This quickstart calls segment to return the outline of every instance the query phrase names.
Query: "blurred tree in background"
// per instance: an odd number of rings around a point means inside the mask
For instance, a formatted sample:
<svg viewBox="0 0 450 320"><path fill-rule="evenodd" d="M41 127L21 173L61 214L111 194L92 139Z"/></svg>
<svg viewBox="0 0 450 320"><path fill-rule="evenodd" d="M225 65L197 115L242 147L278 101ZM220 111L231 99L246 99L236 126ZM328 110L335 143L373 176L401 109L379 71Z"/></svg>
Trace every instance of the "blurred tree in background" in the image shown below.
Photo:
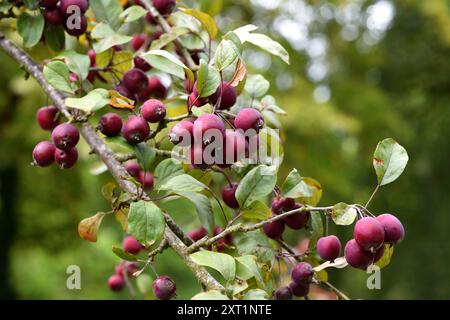
<svg viewBox="0 0 450 320"><path fill-rule="evenodd" d="M391 210L404 222L407 238L396 253L389 268L382 270L382 290L367 290L366 284L367 275L362 271L329 272L331 280L352 298L400 299L405 298L449 298L450 288L444 279L450 279L450 270L445 266L450 260L450 246L447 242L447 226L450 222L447 212L450 207L448 162L450 151L447 141L450 136L450 2L442 0L365 1L361 0L311 1L295 0L198 0L202 7L214 3L210 10L224 6L216 19L223 32L251 22L279 40L290 52L292 65L286 66L260 52L246 51L254 63L248 67L256 72L265 72L265 76L275 84L271 92L290 116L283 118L285 146L285 169L295 167L304 175L321 181L324 192L322 203L331 204L343 199L348 203L365 203L376 183L371 164L371 154L377 142L386 137L393 137L407 148L411 160L406 172L397 183L380 191L371 207L372 212L381 213L379 209ZM34 114L38 107L48 104L46 98L33 79L25 81L22 70L0 52L0 298L60 298L64 299L128 297L110 293L105 282L118 260L109 247L121 242L119 227L112 222L103 224L98 245L93 245L80 239L76 233L79 220L107 208L107 203L98 195L102 185L111 179L107 174L91 176L95 163L88 157L87 145L81 153L86 161L65 173L55 167L43 170L30 167L32 149L36 140L47 138L35 123ZM178 258L169 250L155 260L161 273L170 274L179 285L181 298L190 298L199 286L182 264L174 263ZM66 267L72 264L81 266L82 290L66 290ZM335 227L331 230L347 240L352 236ZM287 239L292 245L300 241L297 233ZM41 46L36 46L34 54L48 55ZM179 219L183 219L183 212L178 212Z"/></svg>

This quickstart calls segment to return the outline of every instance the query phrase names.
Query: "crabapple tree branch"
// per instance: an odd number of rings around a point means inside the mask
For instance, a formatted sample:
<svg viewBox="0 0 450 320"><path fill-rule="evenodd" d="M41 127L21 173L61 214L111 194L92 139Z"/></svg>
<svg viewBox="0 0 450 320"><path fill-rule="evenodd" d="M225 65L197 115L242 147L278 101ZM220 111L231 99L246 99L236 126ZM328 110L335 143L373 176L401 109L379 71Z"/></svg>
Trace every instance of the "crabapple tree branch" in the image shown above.
<svg viewBox="0 0 450 320"><path fill-rule="evenodd" d="M65 104L64 95L49 85L45 79L41 67L29 55L6 38L4 34L0 32L0 47L12 58L22 66L30 75L34 77L62 114L69 119L72 119L72 114ZM81 134L94 152L98 155L105 164L112 175L122 189L131 194L142 194L141 190L127 178L129 175L119 161L116 160L114 154L97 134L94 127L87 122L81 123ZM176 224L168 214L164 213L165 219L168 226L165 232L165 238L170 246L173 248L202 284L208 289L223 290L223 286L218 283L204 268L198 265L190 258L188 249L180 238L188 244L192 242ZM149 200L148 196L144 195L144 200Z"/></svg>

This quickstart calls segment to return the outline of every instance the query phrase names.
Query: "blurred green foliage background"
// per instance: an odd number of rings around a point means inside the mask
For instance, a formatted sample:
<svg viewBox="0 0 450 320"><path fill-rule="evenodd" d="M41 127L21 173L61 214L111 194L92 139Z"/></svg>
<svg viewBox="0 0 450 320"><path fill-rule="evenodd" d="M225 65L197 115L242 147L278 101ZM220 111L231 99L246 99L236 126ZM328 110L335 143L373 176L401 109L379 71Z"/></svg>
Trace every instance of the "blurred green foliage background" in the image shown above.
<svg viewBox="0 0 450 320"><path fill-rule="evenodd" d="M298 168L302 175L317 178L322 184L325 194L320 204L329 205L340 201L365 204L377 181L371 163L372 153L378 141L388 137L394 138L408 150L410 159L407 169L398 181L381 189L371 207L373 213L393 212L402 220L406 229L406 239L396 250L390 265L382 271L382 290L366 289L366 273L349 268L330 272L330 281L353 298L407 299L444 299L450 297L449 278L450 247L447 230L450 223L449 146L450 126L450 1L442 0L367 1L363 0L307 1L299 0L223 0L223 8L216 18L222 32L251 22L279 40L290 52L292 65L288 66L259 52L247 51L253 72L262 72L273 84L270 92L290 115L281 119L285 130L285 159L281 176L285 176L292 167ZM86 145L81 146L82 161L73 170L63 171L56 168L41 169L30 166L32 149L37 141L48 139L49 134L40 130L34 120L35 110L48 102L34 80L25 80L19 66L0 52L0 297L24 299L82 299L127 298L127 294L113 294L107 288L106 281L118 260L110 249L112 244L119 244L123 235L114 219L105 219L97 244L86 243L77 236L77 225L80 220L109 207L100 194L101 185L111 180L108 174L93 176L90 171L94 162ZM168 251L155 260L158 272L170 274L178 283L180 298L190 298L200 287L172 251ZM81 266L82 290L66 290L66 267L73 264ZM337 234L345 241L351 237L351 228L331 227L330 231ZM291 244L296 244L298 236L292 233L288 239ZM178 213L179 220L183 221L182 213Z"/></svg>

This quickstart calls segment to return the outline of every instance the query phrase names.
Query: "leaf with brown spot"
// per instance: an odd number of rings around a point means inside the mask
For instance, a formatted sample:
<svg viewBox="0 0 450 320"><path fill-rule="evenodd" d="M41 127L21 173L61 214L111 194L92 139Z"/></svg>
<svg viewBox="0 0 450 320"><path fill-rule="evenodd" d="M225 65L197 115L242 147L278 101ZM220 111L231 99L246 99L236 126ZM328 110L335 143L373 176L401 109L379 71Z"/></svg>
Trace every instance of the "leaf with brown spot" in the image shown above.
<svg viewBox="0 0 450 320"><path fill-rule="evenodd" d="M135 106L134 105L134 101L124 96L123 96L118 92L114 90L110 90L109 92L111 98L109 103L113 108L120 109L126 109L133 110Z"/></svg>
<svg viewBox="0 0 450 320"><path fill-rule="evenodd" d="M98 212L98 213L91 217L84 219L79 223L78 228L78 232L81 238L88 241L92 242L96 242L97 240L97 234L103 218L106 214L107 213L102 212Z"/></svg>
<svg viewBox="0 0 450 320"><path fill-rule="evenodd" d="M230 82L230 85L234 87L238 86L241 81L245 78L247 74L247 70L244 63L243 63L241 59L239 59L237 64L235 72Z"/></svg>

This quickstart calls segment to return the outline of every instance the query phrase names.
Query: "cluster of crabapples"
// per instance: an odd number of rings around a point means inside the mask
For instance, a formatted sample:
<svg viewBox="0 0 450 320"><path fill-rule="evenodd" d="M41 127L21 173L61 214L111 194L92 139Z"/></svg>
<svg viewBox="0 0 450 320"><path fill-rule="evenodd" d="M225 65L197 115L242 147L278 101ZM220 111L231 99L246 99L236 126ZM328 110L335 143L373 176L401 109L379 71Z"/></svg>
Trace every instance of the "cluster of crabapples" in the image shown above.
<svg viewBox="0 0 450 320"><path fill-rule="evenodd" d="M44 19L46 24L55 26L62 25L68 34L76 37L80 36L86 32L88 25L86 16L84 14L89 8L89 0L39 0L39 5L41 8Z"/></svg>
<svg viewBox="0 0 450 320"><path fill-rule="evenodd" d="M126 285L126 281L128 281L132 278L134 273L140 270L139 264L135 262L130 262L124 261L116 265L114 274L110 276L107 282L110 289L115 292L119 292L123 290ZM176 295L176 284L169 276L159 276L152 282L152 290L155 297L161 300L169 300ZM143 250L143 246L132 236L126 236L123 241L123 250L134 255L138 254Z"/></svg>

